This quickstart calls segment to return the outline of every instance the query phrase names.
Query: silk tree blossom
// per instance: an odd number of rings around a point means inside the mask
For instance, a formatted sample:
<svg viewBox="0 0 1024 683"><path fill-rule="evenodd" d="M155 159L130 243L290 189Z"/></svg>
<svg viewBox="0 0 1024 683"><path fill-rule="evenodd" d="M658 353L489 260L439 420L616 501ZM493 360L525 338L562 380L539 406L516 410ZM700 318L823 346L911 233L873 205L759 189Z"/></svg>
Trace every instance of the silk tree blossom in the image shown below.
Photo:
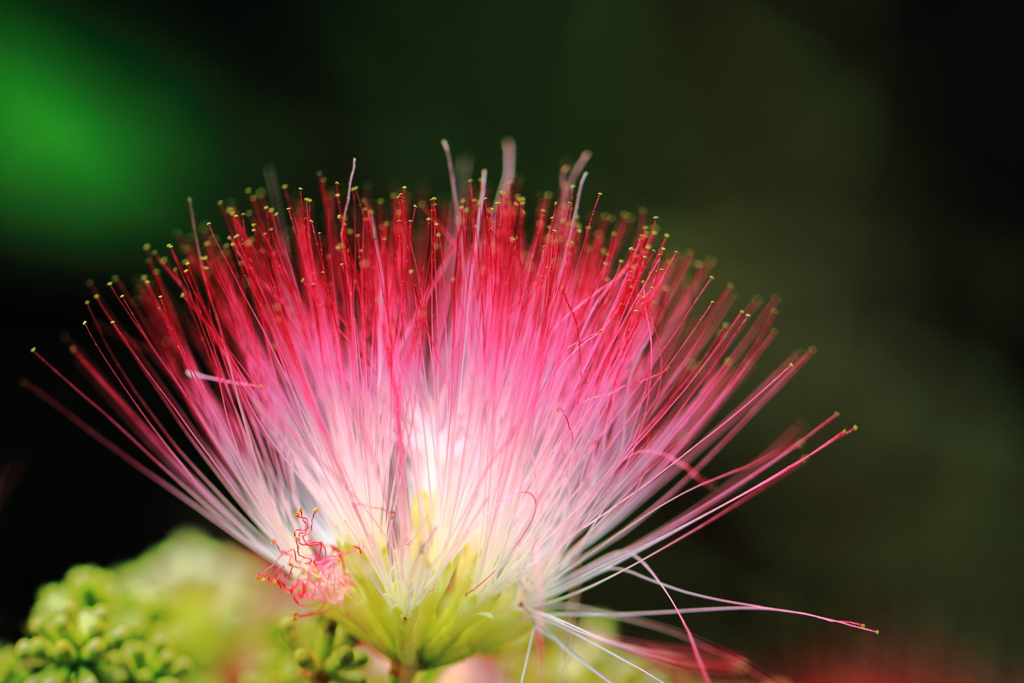
<svg viewBox="0 0 1024 683"><path fill-rule="evenodd" d="M452 172L453 205L444 211L435 200L415 202L405 190L376 202L351 185L329 185L322 176L313 197L284 188L287 208L276 209L265 191L249 192L246 206L222 205L227 231L199 228L164 254L147 246L149 271L131 292L120 279L109 282L113 304L94 290L85 327L97 356L72 345L76 360L106 403L92 402L145 457L138 461L76 417L72 419L272 564L263 577L290 591L306 612L328 611L350 634L389 657L397 681L531 636L527 659L541 637L556 647L579 637L616 657L644 647L590 633L576 626L577 618L595 610L579 602L587 589L610 579L653 581L669 596L666 611L599 614L665 630L652 616L673 615L690 665L707 679L716 654L693 639L685 615L699 610L768 609L690 593L660 582L653 567L655 556L795 469L820 448L803 448L834 416L806 433L792 427L750 464L712 477L703 473L717 454L811 357L814 349L795 353L740 399L735 396L774 337L775 301L753 300L737 312L731 285L715 289L710 262L668 251L657 220L631 228L631 217L581 212L587 154L561 172L559 195L544 195L529 218L525 199L513 191L515 147L506 140L501 179L489 187L487 174L458 188ZM678 608L675 594L716 601L712 606Z"/></svg>

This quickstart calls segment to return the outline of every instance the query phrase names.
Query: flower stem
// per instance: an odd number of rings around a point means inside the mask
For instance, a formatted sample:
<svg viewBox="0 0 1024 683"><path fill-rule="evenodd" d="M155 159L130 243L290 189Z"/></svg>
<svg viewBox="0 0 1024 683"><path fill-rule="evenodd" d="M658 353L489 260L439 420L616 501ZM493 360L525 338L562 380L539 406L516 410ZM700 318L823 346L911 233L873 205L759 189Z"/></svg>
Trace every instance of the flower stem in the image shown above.
<svg viewBox="0 0 1024 683"><path fill-rule="evenodd" d="M406 664L397 660L392 660L392 664L389 676L389 683L411 683L414 679L418 671L418 667Z"/></svg>

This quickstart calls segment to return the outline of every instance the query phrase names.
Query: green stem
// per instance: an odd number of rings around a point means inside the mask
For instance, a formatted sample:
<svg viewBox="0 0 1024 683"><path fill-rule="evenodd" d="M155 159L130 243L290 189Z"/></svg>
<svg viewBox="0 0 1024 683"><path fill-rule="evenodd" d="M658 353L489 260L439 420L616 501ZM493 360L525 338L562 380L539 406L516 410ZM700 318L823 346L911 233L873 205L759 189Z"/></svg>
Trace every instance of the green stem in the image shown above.
<svg viewBox="0 0 1024 683"><path fill-rule="evenodd" d="M414 665L409 665L396 660L392 660L392 664L389 676L389 683L412 683L418 671L418 667Z"/></svg>

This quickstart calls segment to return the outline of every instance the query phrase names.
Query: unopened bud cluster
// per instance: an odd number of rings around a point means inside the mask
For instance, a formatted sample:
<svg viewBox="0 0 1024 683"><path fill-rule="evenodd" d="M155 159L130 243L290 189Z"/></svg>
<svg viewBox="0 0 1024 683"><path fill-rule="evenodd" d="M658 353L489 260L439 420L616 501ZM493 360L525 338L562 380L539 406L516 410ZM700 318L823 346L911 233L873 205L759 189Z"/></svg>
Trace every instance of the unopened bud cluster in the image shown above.
<svg viewBox="0 0 1024 683"><path fill-rule="evenodd" d="M178 683L178 678L193 668L191 660L169 648L159 631L156 613L127 603L118 588L116 572L84 564L71 569L63 581L43 586L26 626L27 635L16 642L6 655L6 666L0 669L0 683Z"/></svg>
<svg viewBox="0 0 1024 683"><path fill-rule="evenodd" d="M221 679L247 683L365 683L379 683L380 676L367 676L368 652L325 613L297 619L292 616L292 603L283 594L251 579L261 562L233 545L214 540L194 530L180 530L136 559L110 569L88 564L72 567L62 580L42 586L23 630L25 636L10 644L0 643L0 683L212 683Z"/></svg>
<svg viewBox="0 0 1024 683"><path fill-rule="evenodd" d="M290 618L283 619L278 628L283 640L294 652L293 657L296 664L302 669L304 677L324 683L331 681L339 683L365 683L366 679L358 670L365 666L368 660L367 654L355 646L356 641L339 627L336 622L324 615L297 620Z"/></svg>
<svg viewBox="0 0 1024 683"><path fill-rule="evenodd" d="M178 677L192 669L190 659L167 648L161 635L134 633L130 626L110 619L109 611L104 604L78 609L71 607L52 615L38 616L29 621L29 634L15 643L14 652L25 674L24 683L178 683Z"/></svg>

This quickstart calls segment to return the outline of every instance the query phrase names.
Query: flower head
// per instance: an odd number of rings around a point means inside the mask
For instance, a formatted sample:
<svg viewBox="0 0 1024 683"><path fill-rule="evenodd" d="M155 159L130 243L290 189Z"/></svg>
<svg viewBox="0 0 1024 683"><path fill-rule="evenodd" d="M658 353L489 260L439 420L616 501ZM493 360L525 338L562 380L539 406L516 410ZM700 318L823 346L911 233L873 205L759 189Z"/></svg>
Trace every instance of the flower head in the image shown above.
<svg viewBox="0 0 1024 683"><path fill-rule="evenodd" d="M793 428L747 466L708 478L706 465L813 354L796 352L740 401L729 402L774 337L775 302L755 299L736 313L731 285L706 302L712 263L668 251L657 221L580 213L588 154L561 173L559 194L542 197L530 218L524 198L513 191L515 146L506 141L504 170L496 187L481 179L452 189L453 203L446 212L433 200L416 202L405 189L382 201L321 178L314 194L286 191L287 208L275 208L265 191L250 192L246 206L222 205L227 231L199 228L164 255L147 247L149 269L132 292L117 278L110 283L115 305L95 291L85 327L100 356L96 361L74 346L78 362L109 405L102 410L149 460L153 477L274 565L263 576L290 591L307 611L330 611L347 632L391 658L398 679L499 647L533 632L560 643L584 609L577 601L587 587L622 574L661 584L647 560L797 467L806 457L793 459L810 435ZM137 372L113 354L113 341L126 348ZM654 523L651 516L666 508L677 512L668 522ZM643 622L647 614L619 613L622 619ZM694 646L695 666L707 675L700 651ZM152 385L160 400L153 402L140 385ZM694 642L675 603L685 639Z"/></svg>

